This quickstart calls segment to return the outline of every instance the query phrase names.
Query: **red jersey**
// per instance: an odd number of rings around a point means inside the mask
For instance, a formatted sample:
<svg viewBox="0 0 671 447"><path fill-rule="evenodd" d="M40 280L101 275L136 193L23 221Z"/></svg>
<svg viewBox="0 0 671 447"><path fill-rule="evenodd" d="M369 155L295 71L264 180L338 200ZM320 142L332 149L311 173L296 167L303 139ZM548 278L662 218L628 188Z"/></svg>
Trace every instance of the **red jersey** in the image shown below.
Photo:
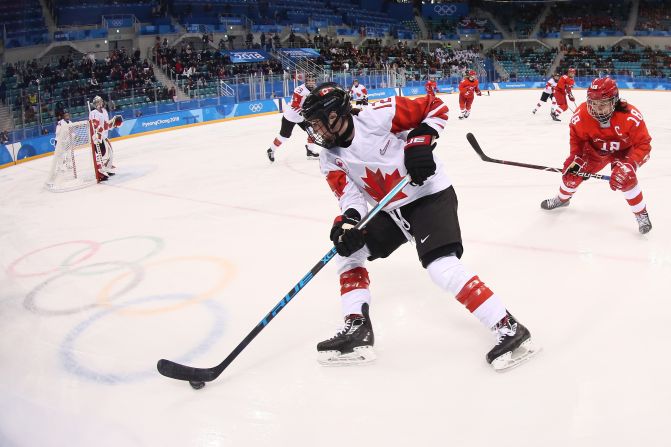
<svg viewBox="0 0 671 447"><path fill-rule="evenodd" d="M588 112L586 103L582 103L577 109L570 122L570 132L571 160L575 155L597 159L604 159L605 156L619 159L626 158L640 166L648 160L651 149L651 139L642 115L635 107L628 105L624 111L615 111L611 118L609 127L601 127L599 121L593 118Z"/></svg>
<svg viewBox="0 0 671 447"><path fill-rule="evenodd" d="M479 85L479 81L475 78L472 82L468 78L464 78L459 85L460 96L469 97L473 97L475 93L480 93Z"/></svg>
<svg viewBox="0 0 671 447"><path fill-rule="evenodd" d="M563 75L559 80L556 85L554 89L554 96L563 96L570 93L575 83L575 80L567 75Z"/></svg>
<svg viewBox="0 0 671 447"><path fill-rule="evenodd" d="M437 83L435 80L428 80L425 85L426 93L429 94L434 94L438 92Z"/></svg>

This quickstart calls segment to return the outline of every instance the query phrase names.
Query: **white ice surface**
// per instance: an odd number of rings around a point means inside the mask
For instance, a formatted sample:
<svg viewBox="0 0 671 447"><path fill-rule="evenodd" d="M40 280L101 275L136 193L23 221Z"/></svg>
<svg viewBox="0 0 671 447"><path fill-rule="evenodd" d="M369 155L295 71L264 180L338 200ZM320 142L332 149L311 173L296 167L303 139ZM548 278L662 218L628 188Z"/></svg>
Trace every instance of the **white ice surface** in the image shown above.
<svg viewBox="0 0 671 447"><path fill-rule="evenodd" d="M567 113L560 124L550 121L547 104L536 117L530 114L540 91L509 91L476 98L470 119L458 121L457 95L445 95L452 117L436 148L457 188L465 250L463 261L501 296L508 307L530 330L543 351L532 361L504 375L493 372L484 359L492 337L456 300L433 285L408 243L389 258L369 264L378 361L373 365L350 368L321 368L316 361L315 343L332 335L340 323L339 284L333 265L328 265L248 347L218 379L199 391L155 373L156 360L164 357L206 367L218 364L329 248L328 233L338 206L314 161L305 160L304 135L298 128L271 166L264 153L280 126L278 115L218 123L114 142L118 174L109 183L58 195L42 189L51 160L47 158L0 170L0 446L9 446L535 446L669 446L670 363L669 352L671 249L671 127L668 116L669 92L622 92L644 115L653 138L652 159L638 172L654 229L642 237L623 197L596 179L583 184L569 207L546 213L538 204L558 191L558 174L481 162L464 137L473 131L491 157L560 167L568 152Z"/></svg>

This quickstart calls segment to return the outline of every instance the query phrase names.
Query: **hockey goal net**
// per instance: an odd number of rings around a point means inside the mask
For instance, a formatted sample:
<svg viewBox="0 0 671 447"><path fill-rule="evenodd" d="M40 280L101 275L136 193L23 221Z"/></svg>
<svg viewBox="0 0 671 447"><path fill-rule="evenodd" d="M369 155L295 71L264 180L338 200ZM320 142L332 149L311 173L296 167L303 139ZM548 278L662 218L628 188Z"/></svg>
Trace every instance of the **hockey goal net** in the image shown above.
<svg viewBox="0 0 671 447"><path fill-rule="evenodd" d="M64 123L60 125L56 135L56 144L50 174L46 184L48 190L54 192L63 192L86 187L95 184L100 180L97 174L96 151L91 141L91 133L89 120L76 122Z"/></svg>

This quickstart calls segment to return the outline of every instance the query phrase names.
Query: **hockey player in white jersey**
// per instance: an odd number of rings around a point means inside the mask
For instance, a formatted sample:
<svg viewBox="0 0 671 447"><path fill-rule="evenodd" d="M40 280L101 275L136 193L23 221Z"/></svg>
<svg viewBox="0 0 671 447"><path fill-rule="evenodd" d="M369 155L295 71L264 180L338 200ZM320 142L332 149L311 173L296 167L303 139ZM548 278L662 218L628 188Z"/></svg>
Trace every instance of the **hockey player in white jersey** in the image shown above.
<svg viewBox="0 0 671 447"><path fill-rule="evenodd" d="M402 244L414 239L419 259L433 281L442 289L452 294L488 329L495 333L496 345L486 354L486 360L497 370L508 369L530 358L535 352L528 330L508 312L501 298L460 262L463 249L457 211L457 198L449 178L433 152L436 141L448 120L448 108L438 97L428 96L412 100L402 97L392 97L380 101L362 111L352 110L349 94L335 83L325 83L317 86L305 100L302 112L317 143L325 148L320 155L321 170L339 201L341 213L335 220L329 236L336 248L344 327L332 337L317 345L320 363L327 365L368 362L375 359L373 331L369 311L371 296L368 288L370 281L364 262L389 256ZM411 183L393 198L384 211L377 214L362 231L353 227L367 213L368 205L377 202L391 190L404 175L411 176Z"/></svg>
<svg viewBox="0 0 671 447"><path fill-rule="evenodd" d="M535 108L532 111L533 115L539 110L542 105L542 103L546 103L548 99L551 99L553 105L556 105L553 94L555 86L556 86L560 76L557 72L546 82L546 85L541 95L541 97Z"/></svg>
<svg viewBox="0 0 671 447"><path fill-rule="evenodd" d="M355 101L355 105L360 106L368 106L368 93L367 88L363 85L359 83L358 79L354 79L353 84L350 89L350 94L351 98Z"/></svg>
<svg viewBox="0 0 671 447"><path fill-rule="evenodd" d="M314 75L307 74L305 84L298 85L293 93L290 105L283 112L281 127L280 131L267 151L267 156L271 162L275 162L275 152L280 148L283 143L291 137L294 126L297 124L305 131L307 124L300 113L303 102L306 97L314 87L316 81ZM319 156L318 150L309 136L305 146L307 158L317 160Z"/></svg>
<svg viewBox="0 0 671 447"><path fill-rule="evenodd" d="M115 167L113 163L113 150L108 138L108 130L114 127L119 127L123 124L123 119L119 114L110 119L107 111L104 107L104 100L99 96L95 96L92 101L93 107L89 114L89 121L91 122L93 134L92 140L97 152L101 155L102 163L101 174L105 177L101 180L105 180L110 176L115 175L114 171Z"/></svg>

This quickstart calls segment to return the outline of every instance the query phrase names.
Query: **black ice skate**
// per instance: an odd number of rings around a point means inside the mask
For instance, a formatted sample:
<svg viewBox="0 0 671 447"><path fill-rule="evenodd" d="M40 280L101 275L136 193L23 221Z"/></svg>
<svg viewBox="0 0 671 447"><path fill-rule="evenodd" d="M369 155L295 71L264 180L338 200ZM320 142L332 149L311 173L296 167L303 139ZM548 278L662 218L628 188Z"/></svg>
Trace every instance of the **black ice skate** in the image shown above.
<svg viewBox="0 0 671 447"><path fill-rule="evenodd" d="M640 213L636 214L635 213L635 217L639 227L639 232L642 234L646 234L652 229L652 225L646 209Z"/></svg>
<svg viewBox="0 0 671 447"><path fill-rule="evenodd" d="M274 150L272 148L268 148L267 151L267 155L270 161L270 162L274 162L275 160L274 154Z"/></svg>
<svg viewBox="0 0 671 447"><path fill-rule="evenodd" d="M506 311L506 315L492 330L497 339L497 345L487 353L486 358L487 362L493 367L495 371L500 372L513 368L526 361L532 358L538 351L534 346L532 342L530 332L522 324L518 323L510 313Z"/></svg>
<svg viewBox="0 0 671 447"><path fill-rule="evenodd" d="M309 160L319 159L319 154L311 151L307 145L305 145L307 158Z"/></svg>
<svg viewBox="0 0 671 447"><path fill-rule="evenodd" d="M547 199L541 202L541 208L547 210L551 210L557 208L568 206L570 202L570 199L563 201L557 196L554 197L549 199Z"/></svg>
<svg viewBox="0 0 671 447"><path fill-rule="evenodd" d="M342 328L331 338L317 344L318 356L318 362L325 366L337 366L361 364L373 361L376 357L374 349L374 337L372 325L369 316L369 305L365 302L362 307L362 315L356 314L348 315Z"/></svg>
<svg viewBox="0 0 671 447"><path fill-rule="evenodd" d="M554 121L561 121L561 119L559 119L558 114L553 111L549 113L551 117Z"/></svg>

